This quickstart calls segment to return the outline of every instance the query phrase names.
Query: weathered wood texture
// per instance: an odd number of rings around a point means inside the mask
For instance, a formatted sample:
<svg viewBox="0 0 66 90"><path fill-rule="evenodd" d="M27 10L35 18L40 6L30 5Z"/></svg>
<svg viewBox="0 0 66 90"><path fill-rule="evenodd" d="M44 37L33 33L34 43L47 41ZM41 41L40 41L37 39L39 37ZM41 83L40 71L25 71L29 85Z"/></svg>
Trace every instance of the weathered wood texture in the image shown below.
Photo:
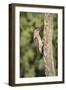
<svg viewBox="0 0 66 90"><path fill-rule="evenodd" d="M44 46L43 47L43 56L44 62L45 68L44 66L45 70L45 75L48 76L54 76L55 74L54 62L53 55L53 48L52 43L53 29L53 14L47 13L44 15L44 25L43 38L43 42Z"/></svg>

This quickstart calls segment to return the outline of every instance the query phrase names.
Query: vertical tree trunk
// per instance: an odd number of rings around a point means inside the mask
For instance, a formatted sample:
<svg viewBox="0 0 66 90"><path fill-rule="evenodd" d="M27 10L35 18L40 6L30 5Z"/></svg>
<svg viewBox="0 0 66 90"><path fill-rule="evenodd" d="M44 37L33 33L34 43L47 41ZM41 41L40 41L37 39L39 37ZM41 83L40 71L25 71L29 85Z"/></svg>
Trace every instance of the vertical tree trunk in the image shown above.
<svg viewBox="0 0 66 90"><path fill-rule="evenodd" d="M45 68L44 66L45 70L45 75L48 76L54 76L55 74L54 62L53 55L53 50L52 43L53 29L53 14L47 13L44 15L44 25L43 38L43 42L44 46L43 47L43 56L44 62Z"/></svg>

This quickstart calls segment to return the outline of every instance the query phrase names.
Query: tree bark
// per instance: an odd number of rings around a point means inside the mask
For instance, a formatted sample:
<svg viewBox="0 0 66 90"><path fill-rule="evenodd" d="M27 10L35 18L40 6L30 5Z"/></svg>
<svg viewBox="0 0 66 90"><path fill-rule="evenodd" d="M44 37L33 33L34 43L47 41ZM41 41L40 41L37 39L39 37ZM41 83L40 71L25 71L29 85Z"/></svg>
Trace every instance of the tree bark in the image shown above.
<svg viewBox="0 0 66 90"><path fill-rule="evenodd" d="M55 74L54 60L53 57L53 48L52 44L53 30L53 14L47 13L45 13L44 18L44 25L43 38L43 46L44 44L43 49L43 54L44 64L45 68L44 66L45 70L45 75L48 76L54 76Z"/></svg>

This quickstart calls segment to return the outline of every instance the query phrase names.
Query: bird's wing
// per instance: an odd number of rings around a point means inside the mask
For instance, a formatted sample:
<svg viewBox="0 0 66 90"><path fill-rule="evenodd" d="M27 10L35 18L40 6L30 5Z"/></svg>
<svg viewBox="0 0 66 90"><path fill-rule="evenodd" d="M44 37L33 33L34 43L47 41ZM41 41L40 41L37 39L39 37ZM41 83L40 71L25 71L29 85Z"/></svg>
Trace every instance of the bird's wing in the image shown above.
<svg viewBox="0 0 66 90"><path fill-rule="evenodd" d="M39 42L36 36L34 39L35 46L38 48L39 48Z"/></svg>

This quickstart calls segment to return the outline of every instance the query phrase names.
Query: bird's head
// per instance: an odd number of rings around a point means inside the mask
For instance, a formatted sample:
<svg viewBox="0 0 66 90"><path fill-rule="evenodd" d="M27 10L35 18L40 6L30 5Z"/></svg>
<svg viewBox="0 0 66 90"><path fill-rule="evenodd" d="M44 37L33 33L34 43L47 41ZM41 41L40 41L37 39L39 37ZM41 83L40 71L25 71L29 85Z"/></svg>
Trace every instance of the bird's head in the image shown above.
<svg viewBox="0 0 66 90"><path fill-rule="evenodd" d="M39 35L40 30L38 29L40 28L35 28L34 30L34 34Z"/></svg>

